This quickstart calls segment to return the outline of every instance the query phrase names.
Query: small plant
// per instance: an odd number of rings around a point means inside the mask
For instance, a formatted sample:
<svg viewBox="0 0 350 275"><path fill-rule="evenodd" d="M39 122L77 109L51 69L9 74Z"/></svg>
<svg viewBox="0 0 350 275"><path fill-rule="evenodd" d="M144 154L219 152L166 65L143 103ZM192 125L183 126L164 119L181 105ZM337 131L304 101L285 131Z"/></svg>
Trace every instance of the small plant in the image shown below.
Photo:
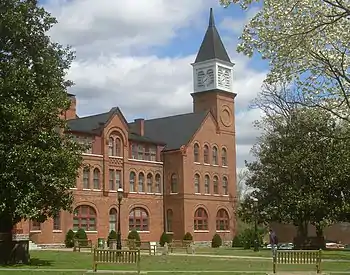
<svg viewBox="0 0 350 275"><path fill-rule="evenodd" d="M141 241L139 233L135 230L131 230L133 231L129 232L128 237L129 240L135 240L136 246L139 247L140 247L141 243L140 243Z"/></svg>
<svg viewBox="0 0 350 275"><path fill-rule="evenodd" d="M73 230L70 229L66 234L65 239L65 244L66 248L70 248L74 247L74 238L75 234L74 234Z"/></svg>
<svg viewBox="0 0 350 275"><path fill-rule="evenodd" d="M238 234L233 238L232 243L232 247L243 247L242 242L241 236L242 235Z"/></svg>
<svg viewBox="0 0 350 275"><path fill-rule="evenodd" d="M161 247L164 247L165 243L170 243L171 241L171 236L169 235L165 232L163 232L160 238L160 239L159 243Z"/></svg>
<svg viewBox="0 0 350 275"><path fill-rule="evenodd" d="M108 248L110 244L110 240L117 240L117 233L113 230L111 230L108 236L107 240L107 244Z"/></svg>
<svg viewBox="0 0 350 275"><path fill-rule="evenodd" d="M77 239L82 240L84 240L79 242L84 246L85 245L87 245L87 240L88 240L87 235L84 229L80 228L79 228L75 234L74 238ZM86 239L86 242L83 241L85 241Z"/></svg>
<svg viewBox="0 0 350 275"><path fill-rule="evenodd" d="M188 232L184 235L183 240L192 241L193 239L193 238L190 232Z"/></svg>
<svg viewBox="0 0 350 275"><path fill-rule="evenodd" d="M222 244L222 240L220 236L221 235L215 234L212 239L212 243L211 244L212 248L217 248L221 246Z"/></svg>

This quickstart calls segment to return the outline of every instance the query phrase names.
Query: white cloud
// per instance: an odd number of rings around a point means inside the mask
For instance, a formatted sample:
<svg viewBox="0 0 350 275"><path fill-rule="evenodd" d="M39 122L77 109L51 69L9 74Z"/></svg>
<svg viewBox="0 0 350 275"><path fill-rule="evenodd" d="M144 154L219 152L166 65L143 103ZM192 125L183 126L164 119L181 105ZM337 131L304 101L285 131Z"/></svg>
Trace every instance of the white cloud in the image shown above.
<svg viewBox="0 0 350 275"><path fill-rule="evenodd" d="M148 50L155 46L164 45L177 37L183 28L195 25L202 21L204 13L207 18L210 5L214 7L218 5L218 0L180 0L176 1L160 0L139 1L135 0L101 0L97 1L87 0L52 0L46 6L59 21L49 34L60 43L72 45L77 52L77 58L73 63L68 76L76 85L69 91L77 95L78 103L78 115L85 115L108 111L111 107L119 106L128 120L140 117L150 118L186 112L190 112L192 108L192 99L190 95L193 88L192 79L192 68L189 64L194 61L196 53L183 57L160 57L148 54ZM255 97L265 76L265 72L258 72L249 67L247 58L237 54L231 53L232 58L236 64L234 89L237 94L236 100L237 122L236 130L237 134L237 155L238 167L243 167L245 159L251 159L249 152L257 133L253 128L252 122L259 118L260 113L255 110L247 110L248 102ZM227 49L234 49L234 45L227 45ZM202 25L203 35L207 25ZM201 42L201 37L198 43L198 49Z"/></svg>

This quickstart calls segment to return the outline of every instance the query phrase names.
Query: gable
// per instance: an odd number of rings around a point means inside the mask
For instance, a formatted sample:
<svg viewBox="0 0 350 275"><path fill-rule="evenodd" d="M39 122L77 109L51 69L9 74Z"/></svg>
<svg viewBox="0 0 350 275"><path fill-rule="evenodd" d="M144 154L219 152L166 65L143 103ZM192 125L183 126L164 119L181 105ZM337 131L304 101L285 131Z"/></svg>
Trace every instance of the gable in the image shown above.
<svg viewBox="0 0 350 275"><path fill-rule="evenodd" d="M209 139L209 136L217 135L218 127L217 121L216 121L211 112L208 112L208 114L203 121L196 131L193 135L191 139L188 143L190 143L194 141L194 140L201 139Z"/></svg>

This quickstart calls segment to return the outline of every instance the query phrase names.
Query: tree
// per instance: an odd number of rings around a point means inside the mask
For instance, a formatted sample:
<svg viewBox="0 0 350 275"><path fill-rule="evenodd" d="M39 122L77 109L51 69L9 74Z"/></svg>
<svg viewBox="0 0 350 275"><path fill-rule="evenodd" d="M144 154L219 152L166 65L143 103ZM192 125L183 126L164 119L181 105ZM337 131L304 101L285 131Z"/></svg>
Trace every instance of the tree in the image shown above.
<svg viewBox="0 0 350 275"><path fill-rule="evenodd" d="M255 2L262 3L262 7L246 26L240 38L241 42L237 50L251 57L255 51L269 61L270 71L265 81L269 84L275 84L281 81L289 83L300 93L304 95L304 105L320 107L332 113L342 119L350 120L350 37L349 33L350 21L350 2L345 0L272 0L268 1L256 0L220 0L221 4L227 6L232 3L239 4L245 9Z"/></svg>
<svg viewBox="0 0 350 275"><path fill-rule="evenodd" d="M60 118L61 111L67 110L70 104L66 89L73 83L65 80L66 73L74 56L70 50L52 42L46 34L56 20L33 0L5 0L0 3L1 16L0 21L1 28L0 45L0 123L1 127L0 136L0 182L1 186L0 199L0 232L10 234L14 225L23 219L30 219L42 222L48 218L58 214L60 210L71 210L73 196L69 188L75 186L78 170L82 162L82 146L75 142L68 134L63 134L66 129L66 122ZM10 246L10 237L4 241Z"/></svg>
<svg viewBox="0 0 350 275"><path fill-rule="evenodd" d="M349 184L349 151L350 141L338 139L332 137L348 132L349 128L335 119L331 114L320 109L297 108L286 116L276 114L265 118L259 125L265 131L251 151L257 160L246 164L249 173L246 182L247 186L255 190L243 200L239 209L239 215L244 221L251 222L255 212L259 214L259 223L275 221L294 224L298 226L302 235L307 236L307 222L315 225L318 236L323 234L324 227L330 224L347 219L343 214L349 212L350 208L349 201L343 199L349 197L350 193ZM259 199L257 212L252 203L251 196Z"/></svg>

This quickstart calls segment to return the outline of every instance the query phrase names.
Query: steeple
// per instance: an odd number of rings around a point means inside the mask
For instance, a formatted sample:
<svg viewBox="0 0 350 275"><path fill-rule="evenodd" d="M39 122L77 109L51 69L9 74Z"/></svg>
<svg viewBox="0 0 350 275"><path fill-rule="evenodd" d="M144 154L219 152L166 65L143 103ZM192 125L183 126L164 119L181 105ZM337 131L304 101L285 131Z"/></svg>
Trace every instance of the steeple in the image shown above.
<svg viewBox="0 0 350 275"><path fill-rule="evenodd" d="M219 34L216 28L215 23L212 7L210 9L209 24L203 40L196 58L195 63L216 59L222 61L232 63L229 57L223 44Z"/></svg>

